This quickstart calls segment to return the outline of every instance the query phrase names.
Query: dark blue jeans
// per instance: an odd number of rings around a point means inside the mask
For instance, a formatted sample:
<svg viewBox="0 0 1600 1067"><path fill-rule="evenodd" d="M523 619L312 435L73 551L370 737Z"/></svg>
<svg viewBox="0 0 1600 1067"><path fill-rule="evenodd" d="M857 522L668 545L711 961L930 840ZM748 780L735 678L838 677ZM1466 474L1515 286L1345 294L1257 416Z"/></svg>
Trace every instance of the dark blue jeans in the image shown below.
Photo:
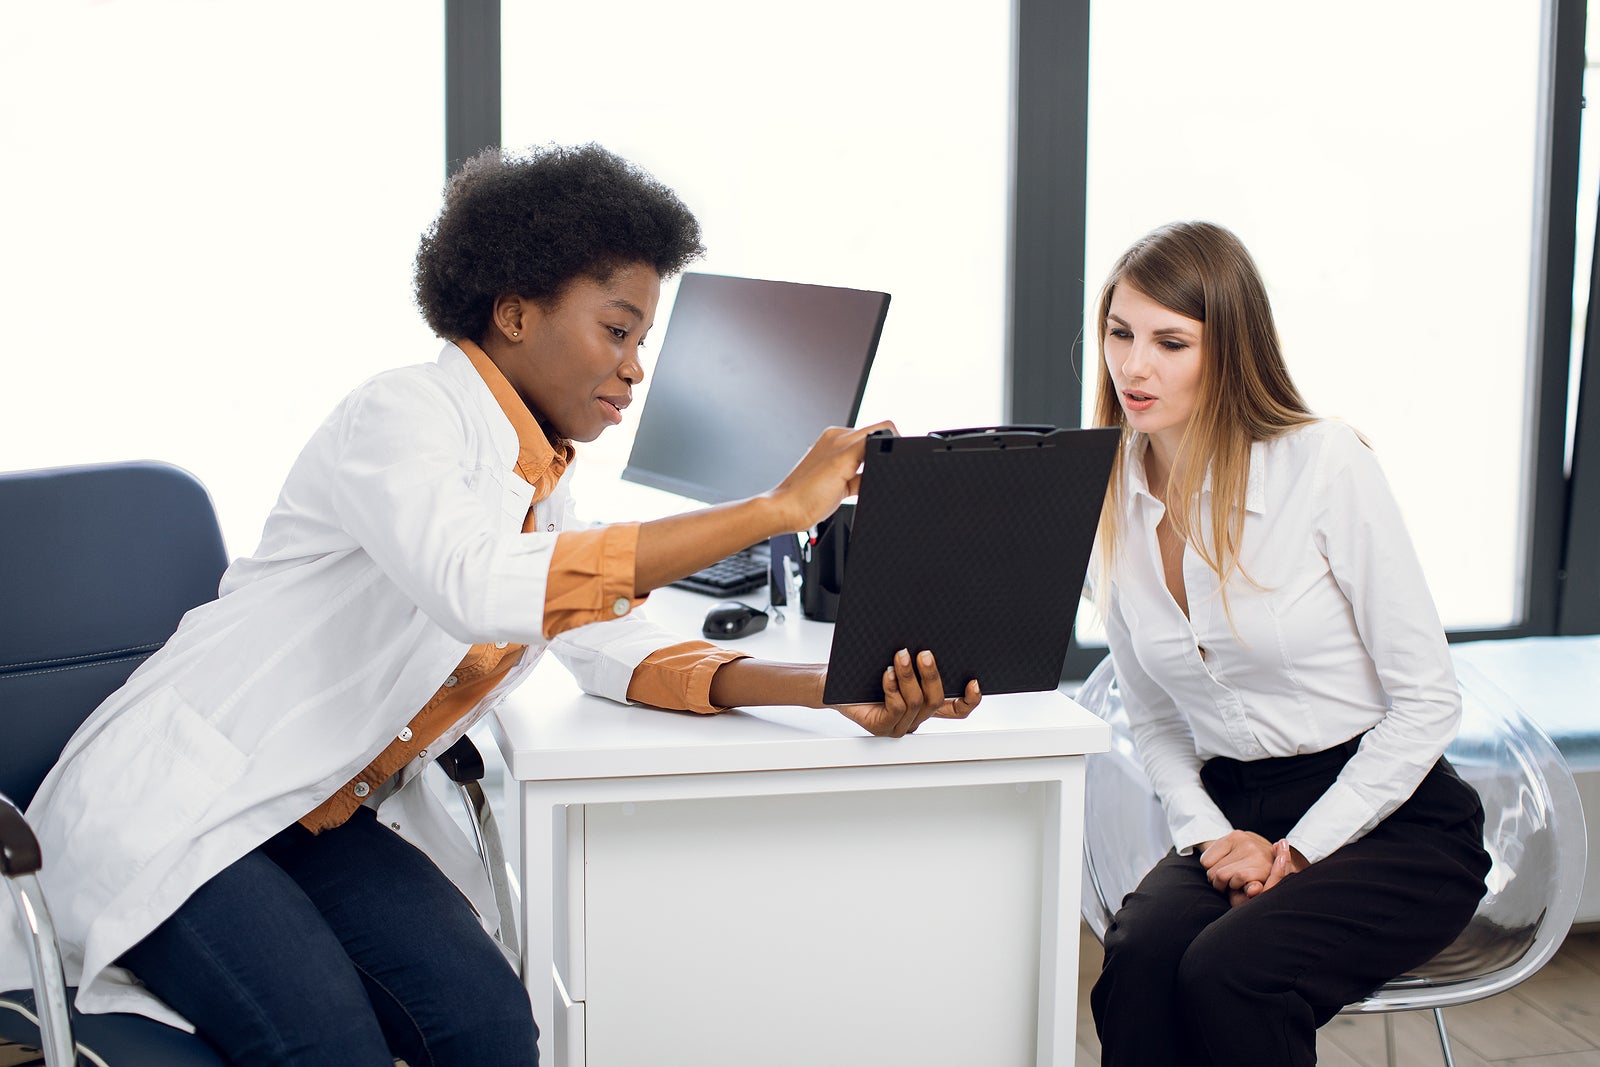
<svg viewBox="0 0 1600 1067"><path fill-rule="evenodd" d="M210 879L158 928L118 960L154 993L184 1016L235 1065L324 1065L389 1067L397 1056L411 1067L535 1065L537 1032L527 993L514 970L480 926L469 903L428 858L361 808L346 824L315 836L294 825Z"/></svg>

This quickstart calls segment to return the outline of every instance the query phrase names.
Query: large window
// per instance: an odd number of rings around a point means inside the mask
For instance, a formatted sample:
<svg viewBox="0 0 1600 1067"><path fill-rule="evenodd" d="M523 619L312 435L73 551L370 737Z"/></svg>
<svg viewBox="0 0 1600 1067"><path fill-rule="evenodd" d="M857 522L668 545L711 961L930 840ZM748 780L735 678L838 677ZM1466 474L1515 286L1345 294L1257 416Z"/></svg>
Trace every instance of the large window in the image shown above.
<svg viewBox="0 0 1600 1067"><path fill-rule="evenodd" d="M1371 440L1402 506L1444 621L1452 629L1505 627L1521 621L1529 498L1534 268L1544 250L1537 244L1542 14L1539 5L1362 2L1332 10L1253 0L1217 7L1172 0L1119 0L1092 8L1089 112L1086 347L1093 365L1095 291L1119 251L1152 227L1176 219L1207 219L1234 229L1254 253L1268 284L1291 370L1315 411L1350 421ZM1093 400L1093 373L1085 381L1086 409Z"/></svg>
<svg viewBox="0 0 1600 1067"><path fill-rule="evenodd" d="M596 7L503 0L504 144L598 142L648 169L680 194L703 223L708 254L693 270L888 291L893 298L860 420L893 418L904 433L997 422L1002 414L1012 24L1005 5L958 5L924 18L894 0L827 0L802 6L707 0L674 4L629 0ZM639 517L682 508L685 502L616 480L631 445L631 421L587 447L576 477L585 510L596 519ZM669 319L674 285L665 288L653 342Z"/></svg>
<svg viewBox="0 0 1600 1067"><path fill-rule="evenodd" d="M7 147L0 189L6 222L0 281L8 347L0 365L0 466L11 469L147 457L175 462L199 475L213 493L231 555L249 553L298 448L343 394L380 368L433 359L439 347L410 302L411 259L420 233L437 210L443 180L442 19L438 2L291 0L220 3L162 0L115 4L56 0L0 7L0 139Z"/></svg>

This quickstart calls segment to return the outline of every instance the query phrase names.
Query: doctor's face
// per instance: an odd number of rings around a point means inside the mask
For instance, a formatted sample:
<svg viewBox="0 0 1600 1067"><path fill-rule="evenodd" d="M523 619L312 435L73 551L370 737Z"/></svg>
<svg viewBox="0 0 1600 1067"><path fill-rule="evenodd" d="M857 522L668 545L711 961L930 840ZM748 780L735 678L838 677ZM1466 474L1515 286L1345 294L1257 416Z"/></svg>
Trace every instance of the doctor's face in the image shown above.
<svg viewBox="0 0 1600 1067"><path fill-rule="evenodd" d="M519 336L511 339L510 353L496 364L547 431L574 442L593 441L608 427L620 423L632 397L632 388L645 378L638 351L653 323L660 292L660 279L652 265L642 263L620 267L605 283L584 276L573 280L551 306L522 302Z"/></svg>

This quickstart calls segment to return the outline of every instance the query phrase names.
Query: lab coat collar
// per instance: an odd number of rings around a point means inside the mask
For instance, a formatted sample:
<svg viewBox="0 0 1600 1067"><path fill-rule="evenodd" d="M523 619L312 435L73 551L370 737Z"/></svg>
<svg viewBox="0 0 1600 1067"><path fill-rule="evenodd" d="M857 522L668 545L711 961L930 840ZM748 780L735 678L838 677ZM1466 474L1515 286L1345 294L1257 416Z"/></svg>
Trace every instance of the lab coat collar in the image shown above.
<svg viewBox="0 0 1600 1067"><path fill-rule="evenodd" d="M569 442L558 440L559 448L550 442L532 414L510 383L483 350L472 341L463 339L453 342L454 346L469 359L515 431L518 443L517 474L547 495L572 460L575 450Z"/></svg>

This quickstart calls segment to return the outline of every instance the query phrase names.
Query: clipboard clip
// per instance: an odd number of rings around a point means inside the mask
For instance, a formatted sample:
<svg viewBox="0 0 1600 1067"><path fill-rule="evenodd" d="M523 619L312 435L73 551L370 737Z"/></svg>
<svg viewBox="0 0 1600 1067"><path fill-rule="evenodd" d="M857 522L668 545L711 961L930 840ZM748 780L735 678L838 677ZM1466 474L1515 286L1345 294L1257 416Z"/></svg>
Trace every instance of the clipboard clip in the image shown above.
<svg viewBox="0 0 1600 1067"><path fill-rule="evenodd" d="M930 439L945 442L947 450L1003 450L1009 446L1036 447L1049 447L1048 438L1059 431L1057 426L1045 424L1017 424L1012 425L963 428L932 432L927 435ZM1037 440L1020 442L1015 439L1031 437Z"/></svg>

